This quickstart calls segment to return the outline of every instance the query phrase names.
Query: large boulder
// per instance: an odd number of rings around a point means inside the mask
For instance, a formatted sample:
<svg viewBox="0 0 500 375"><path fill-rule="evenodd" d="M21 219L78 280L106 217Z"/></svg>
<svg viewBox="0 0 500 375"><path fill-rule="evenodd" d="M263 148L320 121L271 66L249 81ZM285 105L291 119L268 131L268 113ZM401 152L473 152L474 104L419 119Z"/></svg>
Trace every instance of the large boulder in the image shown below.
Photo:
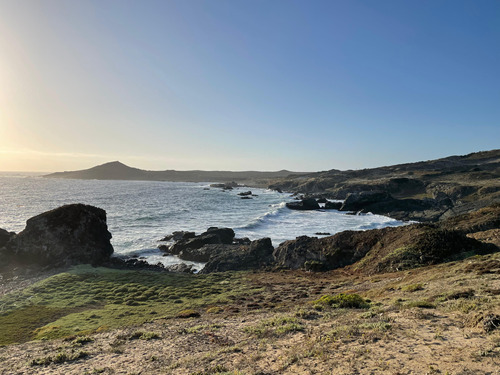
<svg viewBox="0 0 500 375"><path fill-rule="evenodd" d="M298 202L292 202L286 203L286 207L290 209L299 210L313 210L321 208L315 198L305 198Z"/></svg>
<svg viewBox="0 0 500 375"><path fill-rule="evenodd" d="M111 234L108 230L106 220L106 213L103 209L83 204L69 204L49 211L29 219L24 230L9 240L3 252L9 261L21 264L30 264L45 267L56 267L87 263L98 265L108 260L113 252L113 248L110 242Z"/></svg>
<svg viewBox="0 0 500 375"><path fill-rule="evenodd" d="M380 232L371 232L371 235L366 235L367 232L355 231L344 231L333 236L321 238L304 236L297 237L296 239L283 242L275 250L273 255L278 267L296 269L307 268L307 264L312 264L321 265L320 269L333 269L343 267L351 264L359 260L376 244L380 237Z"/></svg>
<svg viewBox="0 0 500 375"><path fill-rule="evenodd" d="M213 246L211 255L207 263L200 273L223 272L233 270L243 270L260 269L274 264L273 255L274 249L270 238L263 238L252 242L248 245L225 245Z"/></svg>
<svg viewBox="0 0 500 375"><path fill-rule="evenodd" d="M182 252L186 252L190 250L194 250L199 249L205 245L210 244L232 244L235 235L234 231L230 228L224 228L210 227L207 231L197 236L190 238L184 238L170 246L168 250L169 254L178 255Z"/></svg>

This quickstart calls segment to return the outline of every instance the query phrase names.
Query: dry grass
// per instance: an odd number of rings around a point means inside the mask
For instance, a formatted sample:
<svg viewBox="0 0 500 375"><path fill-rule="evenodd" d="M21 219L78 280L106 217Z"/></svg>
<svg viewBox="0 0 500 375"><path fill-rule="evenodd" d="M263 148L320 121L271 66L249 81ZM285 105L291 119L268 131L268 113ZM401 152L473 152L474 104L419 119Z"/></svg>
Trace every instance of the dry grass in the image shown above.
<svg viewBox="0 0 500 375"><path fill-rule="evenodd" d="M402 272L362 276L342 270L325 273L288 272L239 274L239 278L252 293L238 292L219 304L194 309L197 314L187 317L176 317L175 313L131 326L54 340L30 342L0 348L0 374L134 374L346 374L498 374L500 366L500 330L493 328L487 332L486 327L500 312L500 276L495 267L486 272L488 266L500 261L500 253ZM331 303L314 304L324 296L353 295L358 294L365 304L362 309ZM221 296L228 292L221 288ZM138 307L124 305L131 310ZM183 306L190 305L186 299Z"/></svg>

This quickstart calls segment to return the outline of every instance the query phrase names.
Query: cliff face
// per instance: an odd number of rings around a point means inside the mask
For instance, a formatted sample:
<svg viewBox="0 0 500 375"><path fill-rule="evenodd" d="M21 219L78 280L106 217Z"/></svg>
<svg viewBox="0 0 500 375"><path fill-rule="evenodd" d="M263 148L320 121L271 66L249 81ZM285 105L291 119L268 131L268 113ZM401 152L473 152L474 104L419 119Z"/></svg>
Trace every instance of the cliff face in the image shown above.
<svg viewBox="0 0 500 375"><path fill-rule="evenodd" d="M371 192L383 193L391 197L382 202L369 202L355 209L374 212L405 220L434 221L473 211L500 201L500 149L461 156L456 156L435 160L369 169L342 171L334 170L278 179L271 184L269 188L286 190L292 192L326 197L333 199L346 199L351 194Z"/></svg>

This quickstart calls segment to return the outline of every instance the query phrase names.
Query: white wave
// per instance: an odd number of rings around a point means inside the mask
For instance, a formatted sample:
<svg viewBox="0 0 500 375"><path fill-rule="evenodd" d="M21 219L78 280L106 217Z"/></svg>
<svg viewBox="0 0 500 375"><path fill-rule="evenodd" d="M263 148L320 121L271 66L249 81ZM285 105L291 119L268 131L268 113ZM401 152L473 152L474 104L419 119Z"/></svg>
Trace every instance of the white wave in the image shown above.
<svg viewBox="0 0 500 375"><path fill-rule="evenodd" d="M287 210L286 206L286 202L281 202L279 203L270 205L271 210L262 215L255 218L249 223L243 226L235 229L254 229L261 225L265 224L271 218L276 217L280 215Z"/></svg>

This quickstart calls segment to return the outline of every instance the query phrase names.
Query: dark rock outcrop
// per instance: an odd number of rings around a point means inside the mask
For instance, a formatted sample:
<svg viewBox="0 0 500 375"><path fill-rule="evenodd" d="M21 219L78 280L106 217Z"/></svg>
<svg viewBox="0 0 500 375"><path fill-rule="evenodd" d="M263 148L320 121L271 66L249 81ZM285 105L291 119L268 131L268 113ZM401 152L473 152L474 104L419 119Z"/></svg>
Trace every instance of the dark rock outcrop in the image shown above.
<svg viewBox="0 0 500 375"><path fill-rule="evenodd" d="M343 204L342 202L335 202L327 201L325 204L324 208L327 209L331 209L340 210Z"/></svg>
<svg viewBox="0 0 500 375"><path fill-rule="evenodd" d="M290 202L286 203L286 207L290 209L299 210L312 210L319 209L320 207L317 201L313 198L305 198L300 201L296 202Z"/></svg>
<svg viewBox="0 0 500 375"><path fill-rule="evenodd" d="M241 192L236 195L243 196L248 196L252 195L252 192L250 191L246 191L248 192Z"/></svg>
<svg viewBox="0 0 500 375"><path fill-rule="evenodd" d="M219 188L223 189L224 190L231 190L236 187L237 187L241 186L237 183L233 181L232 182L220 183L211 184L210 187Z"/></svg>
<svg viewBox="0 0 500 375"><path fill-rule="evenodd" d="M10 239L14 237L15 235L15 233L13 232L9 232L1 228L0 229L0 248L4 247Z"/></svg>
<svg viewBox="0 0 500 375"><path fill-rule="evenodd" d="M41 214L29 219L24 230L10 239L2 252L9 261L19 264L31 264L43 267L56 267L87 263L98 265L108 260L113 252L113 248L110 242L111 234L108 230L106 222L106 213L103 209L83 204L69 204Z"/></svg>
<svg viewBox="0 0 500 375"><path fill-rule="evenodd" d="M303 236L298 237L294 240L286 241L280 244L275 250L273 255L278 266L286 268L295 269L304 268L305 262L316 262L322 264L324 269L333 269L343 267L351 264L361 259L371 248L378 241L378 236L367 237L363 234L367 232L345 231L333 236L322 238Z"/></svg>
<svg viewBox="0 0 500 375"><path fill-rule="evenodd" d="M235 235L234 231L230 228L221 228L211 227L205 232L199 235L192 238L184 238L175 243L169 247L168 252L174 255L179 255L182 251L185 255L191 250L199 249L205 245L210 244L232 244Z"/></svg>
<svg viewBox="0 0 500 375"><path fill-rule="evenodd" d="M274 249L269 238L264 238L252 242L248 245L220 245L216 248L212 248L213 253L205 266L200 272L204 274L214 272L220 272L232 270L243 270L258 269L269 266L274 264L273 253Z"/></svg>
<svg viewBox="0 0 500 375"><path fill-rule="evenodd" d="M103 266L110 268L126 270L143 270L159 272L168 272L169 270L164 267L162 263L152 264L149 263L144 260L133 258L125 259L121 257L112 257L102 263L102 267Z"/></svg>
<svg viewBox="0 0 500 375"><path fill-rule="evenodd" d="M296 269L305 268L327 270L339 268L351 265L357 270L369 273L388 272L435 264L475 254L484 254L500 250L495 245L482 243L472 238L468 238L463 232L442 229L436 226L419 224L405 226L362 231L346 231L338 233L330 237L320 238L303 236L291 241L284 241L274 252L274 257L278 267Z"/></svg>
<svg viewBox="0 0 500 375"><path fill-rule="evenodd" d="M195 237L195 232L185 231L175 231L170 235L168 235L158 241L169 241L173 240L174 241L178 241Z"/></svg>
<svg viewBox="0 0 500 375"><path fill-rule="evenodd" d="M382 202L386 203L394 200L394 198L388 193L384 191L365 191L357 193L349 193L346 198L340 209L342 211L358 211L366 209L369 207Z"/></svg>

